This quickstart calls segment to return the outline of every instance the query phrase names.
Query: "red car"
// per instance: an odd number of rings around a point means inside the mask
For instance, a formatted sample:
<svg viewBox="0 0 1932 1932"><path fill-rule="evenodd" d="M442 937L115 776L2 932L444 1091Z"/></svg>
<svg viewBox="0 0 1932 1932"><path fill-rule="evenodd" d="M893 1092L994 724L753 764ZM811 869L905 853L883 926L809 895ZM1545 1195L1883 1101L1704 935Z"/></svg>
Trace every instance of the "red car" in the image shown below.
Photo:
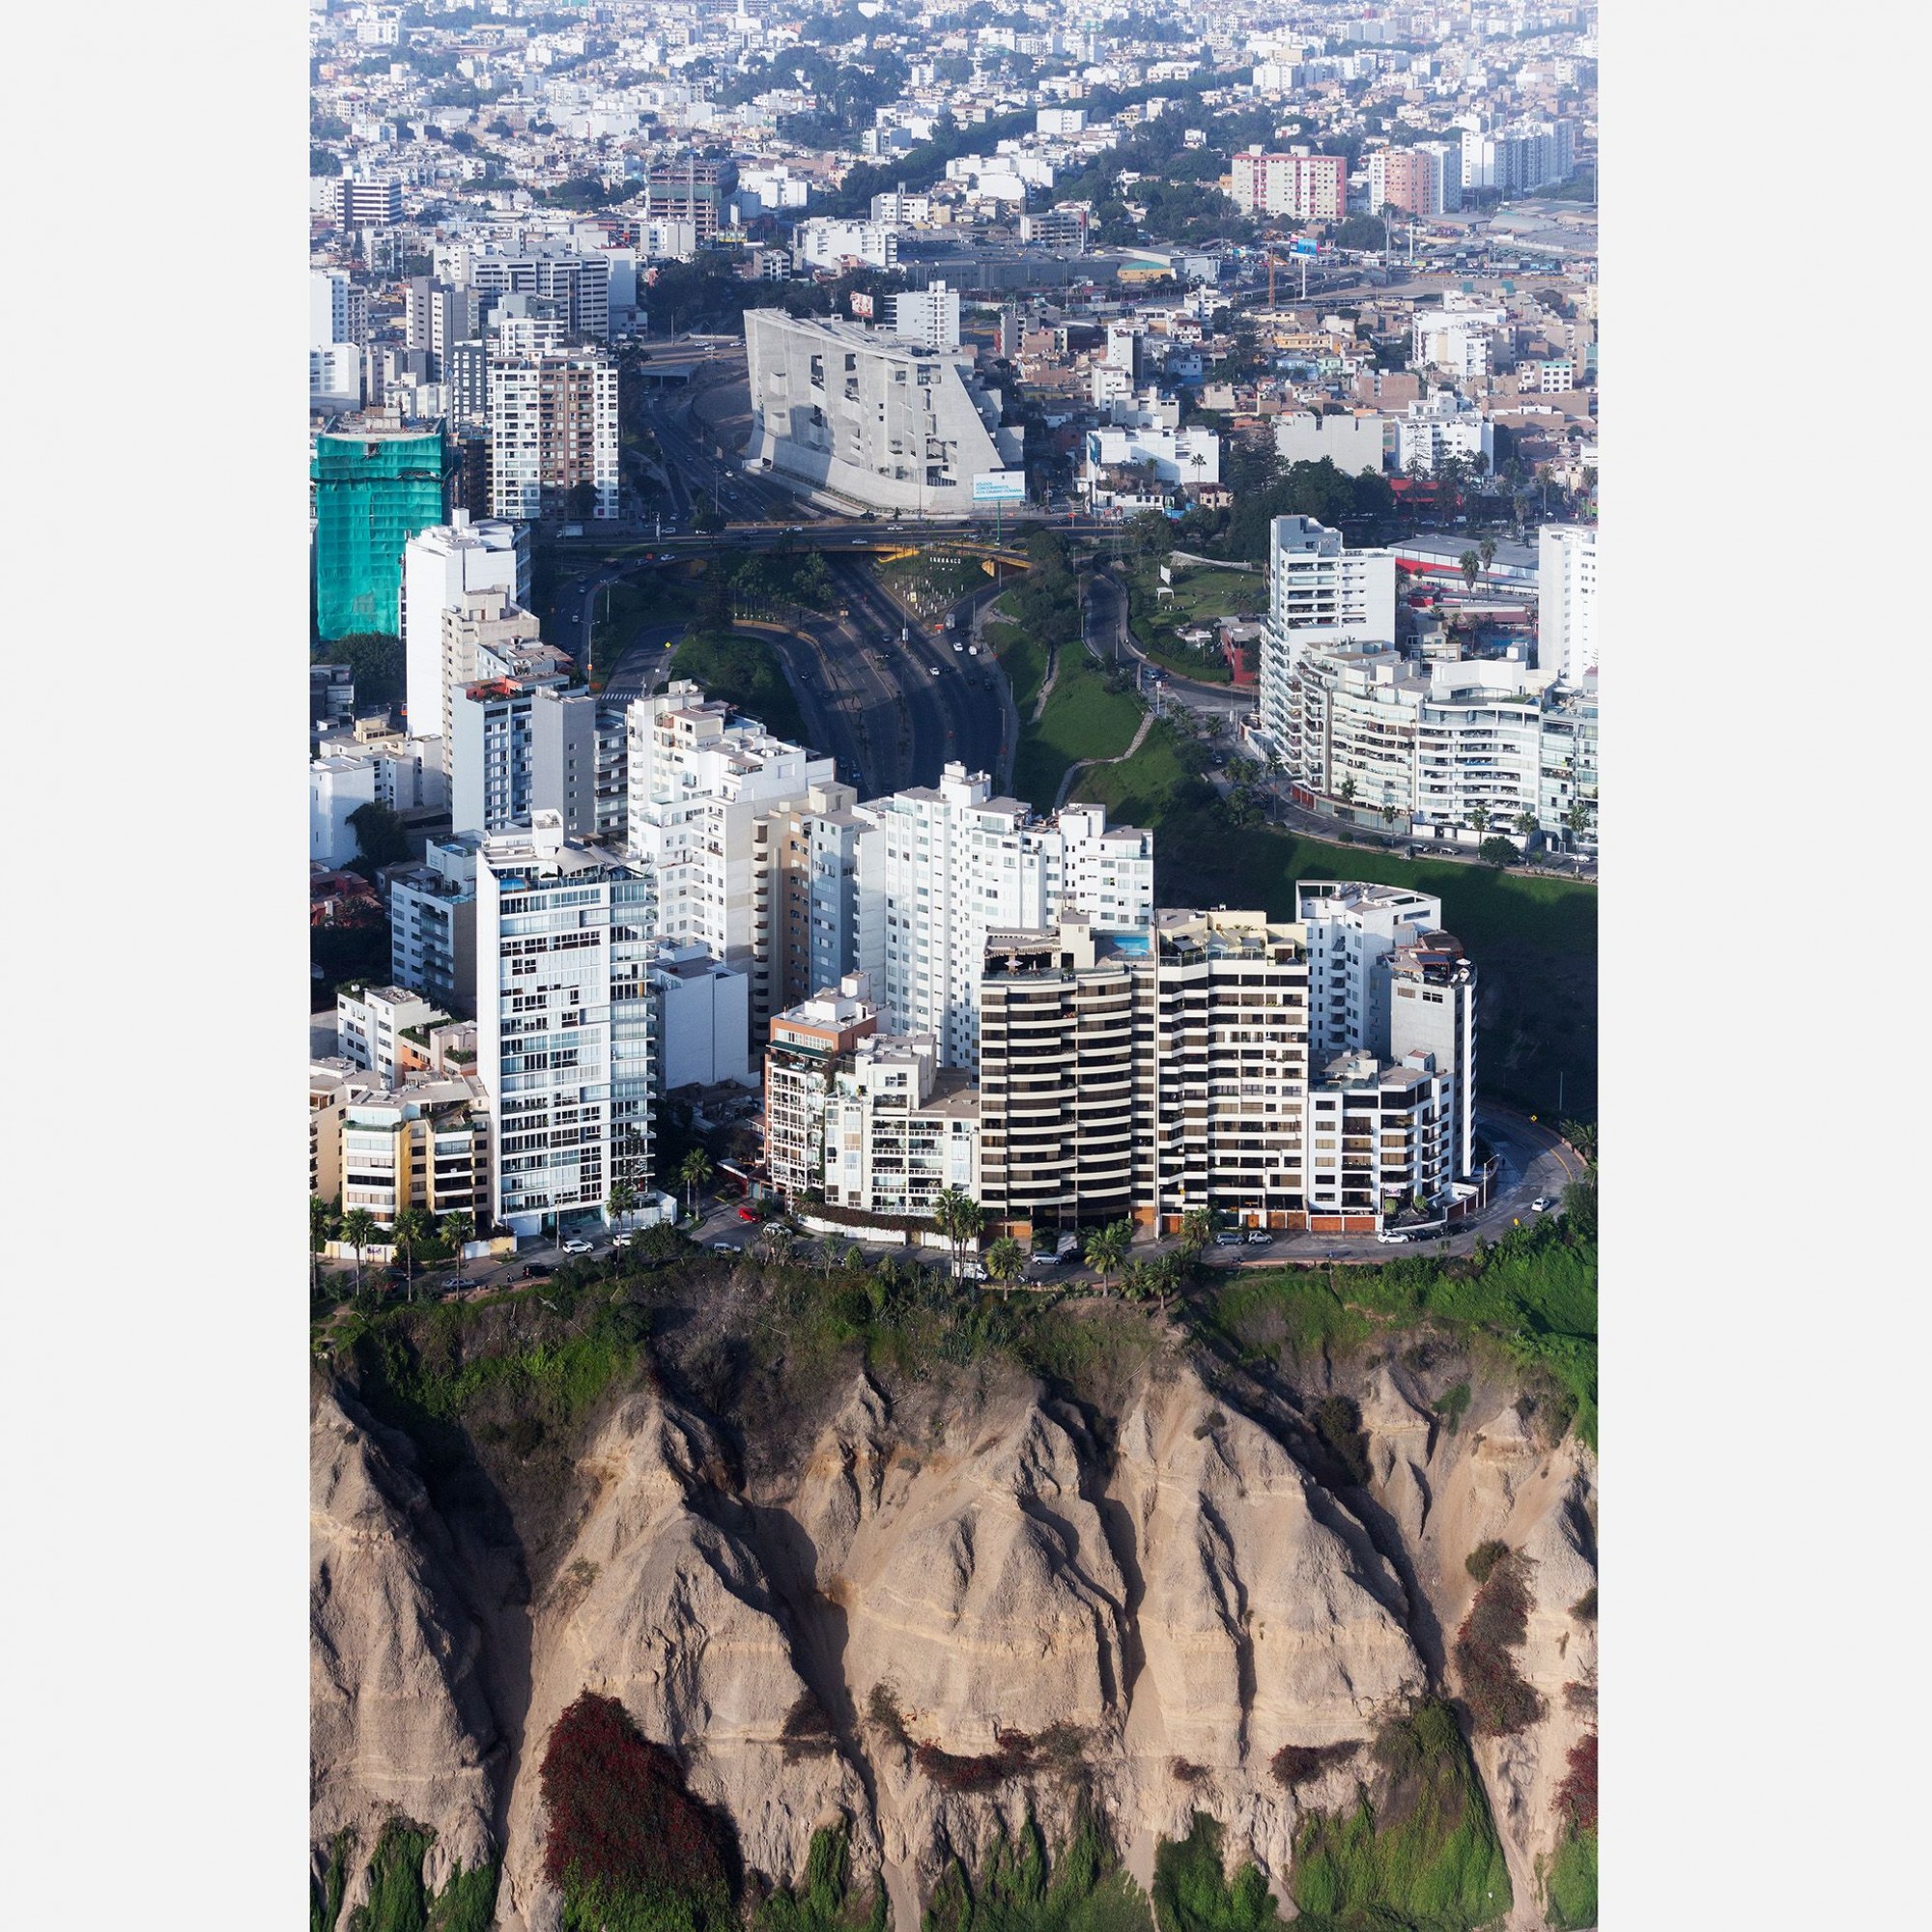
<svg viewBox="0 0 1932 1932"><path fill-rule="evenodd" d="M750 1206L740 1206L736 1211L739 1219L746 1222L755 1222L761 1218L757 1211Z"/></svg>

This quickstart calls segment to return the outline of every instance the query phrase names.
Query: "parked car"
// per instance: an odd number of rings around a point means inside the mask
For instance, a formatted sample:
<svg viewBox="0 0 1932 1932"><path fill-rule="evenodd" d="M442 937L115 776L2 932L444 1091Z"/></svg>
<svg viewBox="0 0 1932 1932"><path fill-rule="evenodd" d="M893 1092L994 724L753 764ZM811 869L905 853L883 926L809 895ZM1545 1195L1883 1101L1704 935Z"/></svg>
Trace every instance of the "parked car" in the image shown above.
<svg viewBox="0 0 1932 1932"><path fill-rule="evenodd" d="M449 1286L452 1291L468 1291L481 1288L484 1284L479 1279L459 1276L451 1280Z"/></svg>
<svg viewBox="0 0 1932 1932"><path fill-rule="evenodd" d="M572 1237L561 1243L562 1251L568 1254L581 1256L589 1254L593 1251L592 1243L581 1237Z"/></svg>
<svg viewBox="0 0 1932 1932"><path fill-rule="evenodd" d="M741 1206L736 1210L738 1219L747 1222L755 1222L761 1219L756 1209L749 1206Z"/></svg>
<svg viewBox="0 0 1932 1932"><path fill-rule="evenodd" d="M982 1282L988 1279L987 1270L982 1263L973 1260L964 1260L957 1265L957 1278L979 1282Z"/></svg>
<svg viewBox="0 0 1932 1932"><path fill-rule="evenodd" d="M1378 1231L1376 1238L1380 1244L1405 1244L1410 1239L1409 1236L1404 1232L1383 1229Z"/></svg>
<svg viewBox="0 0 1932 1932"><path fill-rule="evenodd" d="M1270 1232L1261 1229L1254 1229L1247 1232L1245 1238L1248 1245L1271 1245L1274 1237Z"/></svg>
<svg viewBox="0 0 1932 1932"><path fill-rule="evenodd" d="M1215 1244L1219 1246L1239 1246L1244 1244L1245 1237L1241 1230L1222 1230L1215 1235Z"/></svg>
<svg viewBox="0 0 1932 1932"><path fill-rule="evenodd" d="M626 1232L613 1236L611 1244L613 1249L622 1249L630 1247L636 1239L636 1233Z"/></svg>
<svg viewBox="0 0 1932 1932"><path fill-rule="evenodd" d="M554 1273L554 1268L551 1264L539 1263L529 1263L522 1269L520 1278L526 1280L539 1280L551 1278Z"/></svg>
<svg viewBox="0 0 1932 1932"><path fill-rule="evenodd" d="M710 1244L711 1251L720 1254L735 1255L743 1252L740 1244L717 1239Z"/></svg>

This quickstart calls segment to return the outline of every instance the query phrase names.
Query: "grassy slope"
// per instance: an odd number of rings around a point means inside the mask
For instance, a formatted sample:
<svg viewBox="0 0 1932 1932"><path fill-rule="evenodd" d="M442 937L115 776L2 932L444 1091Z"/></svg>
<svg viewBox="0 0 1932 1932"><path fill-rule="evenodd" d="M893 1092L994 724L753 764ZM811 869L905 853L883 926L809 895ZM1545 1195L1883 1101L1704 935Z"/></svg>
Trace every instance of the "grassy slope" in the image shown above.
<svg viewBox="0 0 1932 1932"><path fill-rule="evenodd" d="M1139 724L1142 707L1132 695L1108 691L1104 676L1081 649L1069 645L1061 652L1055 683L1038 724L1029 723L1023 711L1020 748L1014 765L1014 794L1043 810L1050 810L1067 766L1081 759L1117 756L1126 750Z"/></svg>
<svg viewBox="0 0 1932 1932"><path fill-rule="evenodd" d="M1187 778L1169 728L1157 724L1131 761L1084 772L1071 796L1105 802L1114 818L1155 828L1157 902L1260 908L1275 919L1293 919L1298 879L1361 878L1420 888L1441 895L1446 924L1477 959L1483 981L1481 1082L1491 1094L1549 1115L1560 1109L1567 1116L1593 1117L1596 1105L1597 899L1595 887L1444 860L1409 861L1373 844L1331 844L1268 827L1236 831L1207 786Z"/></svg>
<svg viewBox="0 0 1932 1932"><path fill-rule="evenodd" d="M721 641L691 635L678 645L669 668L670 676L696 678L709 693L759 720L778 736L802 743L807 735L797 702L785 679L777 650L766 639L739 635Z"/></svg>

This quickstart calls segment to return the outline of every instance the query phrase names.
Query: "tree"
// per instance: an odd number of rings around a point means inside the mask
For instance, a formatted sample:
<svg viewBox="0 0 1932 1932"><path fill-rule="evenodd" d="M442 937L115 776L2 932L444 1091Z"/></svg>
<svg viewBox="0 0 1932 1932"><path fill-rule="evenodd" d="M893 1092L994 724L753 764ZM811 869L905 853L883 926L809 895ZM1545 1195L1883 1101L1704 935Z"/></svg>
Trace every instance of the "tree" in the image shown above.
<svg viewBox="0 0 1932 1932"><path fill-rule="evenodd" d="M1533 811L1525 809L1517 815L1514 824L1514 828L1518 835L1525 840L1534 836L1537 829L1537 820Z"/></svg>
<svg viewBox="0 0 1932 1932"><path fill-rule="evenodd" d="M439 1234L458 1264L457 1273L461 1272L462 1250L475 1237L476 1226L474 1214L468 1209L456 1209L445 1213L439 1224Z"/></svg>
<svg viewBox="0 0 1932 1932"><path fill-rule="evenodd" d="M612 1182L607 1202L607 1215L621 1226L639 1205L638 1190L629 1179L620 1178Z"/></svg>
<svg viewBox="0 0 1932 1932"><path fill-rule="evenodd" d="M1499 870L1520 857L1517 847L1509 838L1499 836L1485 839L1479 847L1478 857Z"/></svg>
<svg viewBox="0 0 1932 1932"><path fill-rule="evenodd" d="M314 654L314 662L340 665L350 669L357 706L373 710L391 705L403 697L405 678L405 661L401 639L379 633L352 634L318 644Z"/></svg>
<svg viewBox="0 0 1932 1932"><path fill-rule="evenodd" d="M330 1230L334 1217L332 1208L318 1195L311 1193L309 1207L309 1244L311 1256L311 1294L319 1293L321 1255L330 1236Z"/></svg>
<svg viewBox="0 0 1932 1932"><path fill-rule="evenodd" d="M796 1245L796 1238L791 1229L781 1221L774 1220L767 1223L759 1236L758 1244L764 1260L774 1267L782 1266L790 1260Z"/></svg>
<svg viewBox="0 0 1932 1932"><path fill-rule="evenodd" d="M1469 815L1471 825L1480 837L1485 833L1491 819L1491 812L1486 803L1479 802L1473 809Z"/></svg>
<svg viewBox="0 0 1932 1932"><path fill-rule="evenodd" d="M412 1206L398 1211L392 1223L390 1233L391 1241L405 1261L407 1295L413 1301L413 1266L418 1249L431 1238L434 1229L429 1216L422 1210Z"/></svg>
<svg viewBox="0 0 1932 1932"><path fill-rule="evenodd" d="M1356 788L1355 781L1351 777L1345 780L1340 788L1340 795L1345 803L1352 804L1355 796Z"/></svg>
<svg viewBox="0 0 1932 1932"><path fill-rule="evenodd" d="M362 1260L364 1248L372 1243L378 1225L373 1214L367 1208L357 1208L351 1210L342 1217L341 1236L350 1242L354 1251L356 1279L356 1293L360 1293L362 1286Z"/></svg>
<svg viewBox="0 0 1932 1932"><path fill-rule="evenodd" d="M1477 551L1471 549L1463 553L1459 560L1459 567L1465 582L1466 589L1472 594L1482 568L1482 560Z"/></svg>
<svg viewBox="0 0 1932 1932"><path fill-rule="evenodd" d="M991 1242L985 1251L984 1260L989 1278L1001 1284L1004 1295L1009 1295L1011 1285L1023 1278L1028 1259L1026 1251L1018 1240L1009 1236L1003 1236Z"/></svg>
<svg viewBox="0 0 1932 1932"><path fill-rule="evenodd" d="M1572 840L1573 853L1577 850L1577 842L1589 828L1591 821L1591 816L1587 804L1579 797L1566 810L1562 822Z"/></svg>
<svg viewBox="0 0 1932 1932"><path fill-rule="evenodd" d="M1492 562L1496 549L1494 540L1487 536L1482 539L1478 549L1482 568L1486 573Z"/></svg>
<svg viewBox="0 0 1932 1932"><path fill-rule="evenodd" d="M962 1190L948 1188L935 1197L933 1205L933 1221L936 1228L947 1238L952 1254L954 1275L958 1273L966 1249L977 1243L984 1225L985 1210Z"/></svg>
<svg viewBox="0 0 1932 1932"><path fill-rule="evenodd" d="M1182 1252L1201 1253L1211 1242L1213 1234L1213 1218L1210 1210L1204 1207L1189 1208L1182 1214L1180 1224L1180 1236Z"/></svg>
<svg viewBox="0 0 1932 1932"><path fill-rule="evenodd" d="M1084 1258L1099 1276L1102 1294L1106 1294L1112 1274L1127 1256L1132 1241L1132 1223L1124 1220L1089 1231L1084 1246Z"/></svg>
<svg viewBox="0 0 1932 1932"><path fill-rule="evenodd" d="M572 485L566 495L566 505L569 517L577 522L592 518L597 507L598 495L595 483L586 479Z"/></svg>
<svg viewBox="0 0 1932 1932"><path fill-rule="evenodd" d="M708 1155L701 1147L694 1147L685 1156L678 1171L678 1179L687 1191L687 1211L695 1216L695 1192L711 1179L714 1170Z"/></svg>
<svg viewBox="0 0 1932 1932"><path fill-rule="evenodd" d="M409 842L400 815L381 801L371 800L357 807L349 814L346 822L355 834L359 857L370 867L382 867L401 862L409 857Z"/></svg>

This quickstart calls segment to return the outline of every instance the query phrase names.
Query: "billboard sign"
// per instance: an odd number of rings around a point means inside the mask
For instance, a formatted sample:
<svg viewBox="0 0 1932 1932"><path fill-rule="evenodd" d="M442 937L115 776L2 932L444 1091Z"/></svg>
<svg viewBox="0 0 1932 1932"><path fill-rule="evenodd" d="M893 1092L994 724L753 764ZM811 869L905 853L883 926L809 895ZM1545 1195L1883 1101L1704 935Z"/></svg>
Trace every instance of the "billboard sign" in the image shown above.
<svg viewBox="0 0 1932 1932"><path fill-rule="evenodd" d="M855 292L850 295L850 309L853 316L870 319L874 314L874 298L869 293Z"/></svg>
<svg viewBox="0 0 1932 1932"><path fill-rule="evenodd" d="M1023 503L1026 499L1026 483L1024 470L999 470L976 473L973 478L972 500L975 504L987 503Z"/></svg>
<svg viewBox="0 0 1932 1932"><path fill-rule="evenodd" d="M1321 252L1321 243L1316 240L1297 237L1291 240L1290 250L1292 255L1316 257Z"/></svg>

